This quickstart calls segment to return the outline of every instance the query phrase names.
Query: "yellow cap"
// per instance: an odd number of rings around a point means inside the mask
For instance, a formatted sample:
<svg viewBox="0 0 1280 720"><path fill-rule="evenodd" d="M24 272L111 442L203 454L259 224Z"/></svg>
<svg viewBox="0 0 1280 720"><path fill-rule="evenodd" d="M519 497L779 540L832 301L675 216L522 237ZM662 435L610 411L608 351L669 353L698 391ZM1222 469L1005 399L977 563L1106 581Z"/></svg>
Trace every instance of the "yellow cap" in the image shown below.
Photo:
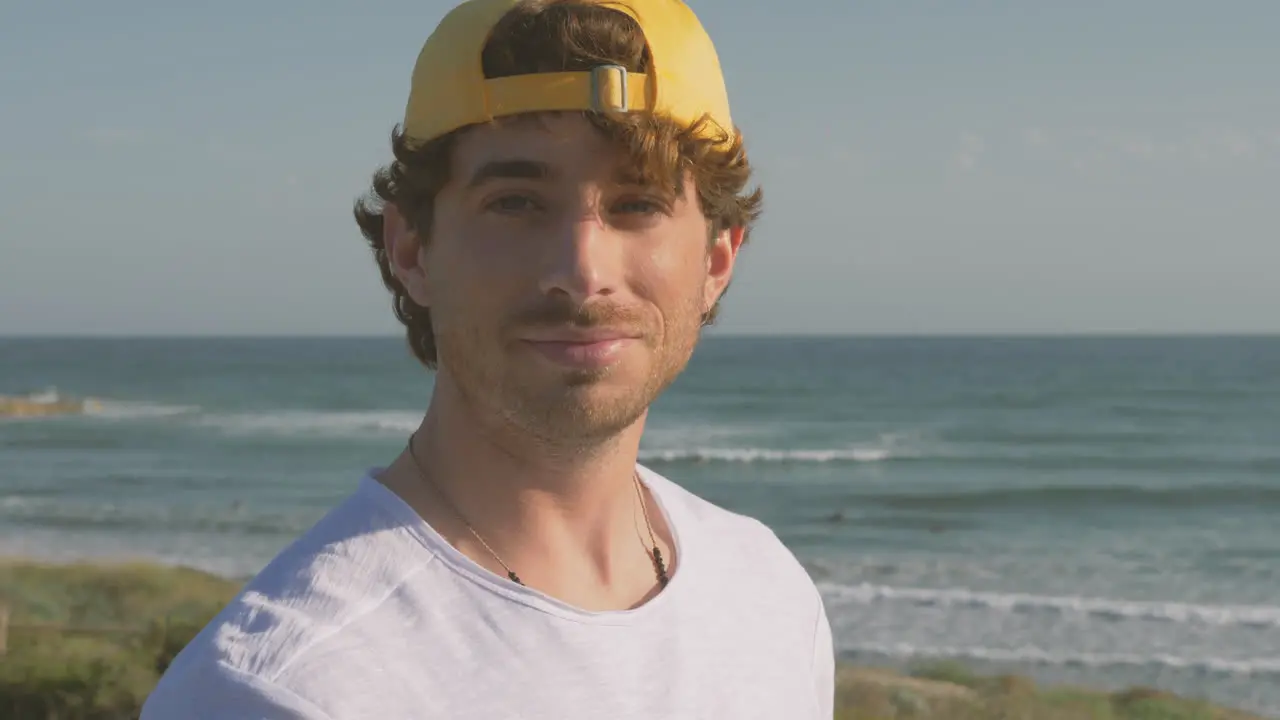
<svg viewBox="0 0 1280 720"><path fill-rule="evenodd" d="M485 79L482 67L482 51L496 23L523 0L468 0L448 13L425 43L414 68L403 126L404 134L416 143L436 138L462 127L521 112L589 110L608 112L649 112L689 126L706 115L712 122L706 131L732 137L734 132L722 70L713 43L693 11L680 0L585 0L625 13L637 21L645 37L652 58L647 74L629 73L619 65L603 65L586 72L554 72Z"/></svg>

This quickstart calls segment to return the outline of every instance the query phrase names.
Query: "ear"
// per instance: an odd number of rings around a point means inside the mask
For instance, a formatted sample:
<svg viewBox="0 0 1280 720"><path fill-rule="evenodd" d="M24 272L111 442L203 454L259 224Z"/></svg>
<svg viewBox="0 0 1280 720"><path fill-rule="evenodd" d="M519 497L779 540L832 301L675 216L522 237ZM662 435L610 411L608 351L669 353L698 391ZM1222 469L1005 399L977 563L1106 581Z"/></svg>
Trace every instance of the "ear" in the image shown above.
<svg viewBox="0 0 1280 720"><path fill-rule="evenodd" d="M725 291L730 283L737 256L746 236L745 227L734 227L722 231L711 241L707 259L707 275L704 293L704 310L709 312Z"/></svg>
<svg viewBox="0 0 1280 720"><path fill-rule="evenodd" d="M383 219L382 238L392 272L414 302L423 307L430 307L429 285L425 269L423 247L418 234L410 225L397 206L388 202L383 208Z"/></svg>

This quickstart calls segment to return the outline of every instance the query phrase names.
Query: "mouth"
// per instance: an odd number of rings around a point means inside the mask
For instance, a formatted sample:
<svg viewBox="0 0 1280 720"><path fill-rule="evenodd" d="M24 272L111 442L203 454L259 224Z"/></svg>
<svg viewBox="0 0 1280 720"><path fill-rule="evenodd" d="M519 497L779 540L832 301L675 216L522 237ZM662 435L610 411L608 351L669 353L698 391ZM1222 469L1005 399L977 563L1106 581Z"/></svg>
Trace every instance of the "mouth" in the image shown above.
<svg viewBox="0 0 1280 720"><path fill-rule="evenodd" d="M605 329L554 328L529 333L522 337L522 342L556 365L582 370L596 370L603 369L617 362L625 350L638 340L637 334L617 329Z"/></svg>

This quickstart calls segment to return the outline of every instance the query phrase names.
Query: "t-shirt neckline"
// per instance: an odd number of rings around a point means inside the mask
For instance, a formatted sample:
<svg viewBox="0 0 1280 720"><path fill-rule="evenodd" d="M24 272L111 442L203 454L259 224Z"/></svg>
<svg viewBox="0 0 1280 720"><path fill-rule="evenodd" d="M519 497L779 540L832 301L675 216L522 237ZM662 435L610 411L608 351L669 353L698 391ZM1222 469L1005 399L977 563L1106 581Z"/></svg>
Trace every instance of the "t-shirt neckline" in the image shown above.
<svg viewBox="0 0 1280 720"><path fill-rule="evenodd" d="M631 625L660 612L688 583L690 553L685 521L679 510L678 503L669 502L667 479L637 463L637 471L643 484L655 502L655 510L664 518L670 531L676 564L667 586L643 604L631 609L596 611L582 609L530 587L516 584L480 565L457 549L398 495L376 479L382 468L372 468L362 477L359 490L396 516L403 528L452 571L490 592L510 601L568 620L584 624L613 625Z"/></svg>

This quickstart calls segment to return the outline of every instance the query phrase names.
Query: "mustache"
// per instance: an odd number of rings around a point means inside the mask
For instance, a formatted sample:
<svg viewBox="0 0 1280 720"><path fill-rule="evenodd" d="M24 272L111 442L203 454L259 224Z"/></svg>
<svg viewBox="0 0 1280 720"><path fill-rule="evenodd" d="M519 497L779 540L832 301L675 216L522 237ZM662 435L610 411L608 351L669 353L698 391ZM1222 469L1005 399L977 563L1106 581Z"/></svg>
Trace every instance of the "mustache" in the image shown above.
<svg viewBox="0 0 1280 720"><path fill-rule="evenodd" d="M631 331L643 335L648 326L645 314L638 308L607 301L600 301L579 305L564 297L547 299L529 307L512 316L508 326L513 329L537 327L562 327L569 326L585 330L602 327Z"/></svg>

